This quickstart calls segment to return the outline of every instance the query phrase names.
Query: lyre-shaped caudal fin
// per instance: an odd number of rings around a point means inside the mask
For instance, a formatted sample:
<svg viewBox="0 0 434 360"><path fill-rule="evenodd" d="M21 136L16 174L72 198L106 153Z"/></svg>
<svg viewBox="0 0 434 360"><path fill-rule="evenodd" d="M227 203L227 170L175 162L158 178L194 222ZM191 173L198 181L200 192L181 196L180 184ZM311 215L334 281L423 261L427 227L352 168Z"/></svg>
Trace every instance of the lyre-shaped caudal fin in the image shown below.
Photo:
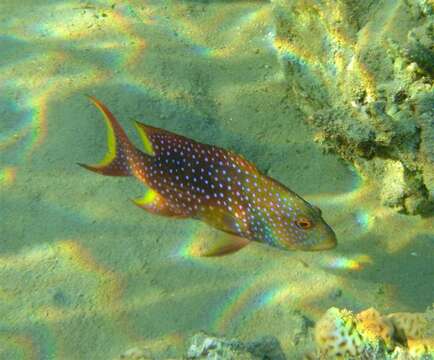
<svg viewBox="0 0 434 360"><path fill-rule="evenodd" d="M133 175L133 165L134 163L140 155L128 138L126 134L114 116L105 105L93 96L88 96L92 102L102 113L107 126L108 149L104 158L100 163L93 165L79 164L87 169L104 175L115 176L129 176Z"/></svg>

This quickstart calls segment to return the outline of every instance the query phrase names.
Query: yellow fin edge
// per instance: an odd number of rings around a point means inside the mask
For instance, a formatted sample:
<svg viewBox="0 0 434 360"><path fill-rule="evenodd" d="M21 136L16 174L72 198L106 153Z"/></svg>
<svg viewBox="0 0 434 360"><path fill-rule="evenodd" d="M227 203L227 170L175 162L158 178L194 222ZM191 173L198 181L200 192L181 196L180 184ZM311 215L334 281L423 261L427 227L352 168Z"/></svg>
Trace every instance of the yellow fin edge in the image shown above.
<svg viewBox="0 0 434 360"><path fill-rule="evenodd" d="M135 122L135 126L143 143L144 149L147 154L150 155L154 156L155 154L152 144L148 137L148 136L145 131L139 124L138 122Z"/></svg>
<svg viewBox="0 0 434 360"><path fill-rule="evenodd" d="M110 121L101 104L96 98L92 96L87 96L90 100L98 110L102 113L107 130L107 144L108 148L106 153L104 157L97 165L98 167L102 167L106 166L111 163L114 159L116 155L116 138L115 133Z"/></svg>
<svg viewBox="0 0 434 360"><path fill-rule="evenodd" d="M135 204L136 204L139 206L143 206L148 205L154 202L157 198L158 197L158 193L155 191L151 189L148 189L145 194L142 198L136 199L133 200Z"/></svg>

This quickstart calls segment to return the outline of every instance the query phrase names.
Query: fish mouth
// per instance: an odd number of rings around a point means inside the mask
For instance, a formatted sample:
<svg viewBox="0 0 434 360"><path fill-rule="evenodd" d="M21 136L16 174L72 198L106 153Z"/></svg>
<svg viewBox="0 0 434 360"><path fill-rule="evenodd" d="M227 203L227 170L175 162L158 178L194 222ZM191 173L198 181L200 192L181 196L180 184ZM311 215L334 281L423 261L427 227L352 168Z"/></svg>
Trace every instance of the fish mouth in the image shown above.
<svg viewBox="0 0 434 360"><path fill-rule="evenodd" d="M293 239L284 240L282 245L286 250L295 251L318 251L329 250L334 249L337 245L337 238L332 228L325 223L315 234L312 234L305 239L300 240L296 241Z"/></svg>
<svg viewBox="0 0 434 360"><path fill-rule="evenodd" d="M335 237L328 239L328 240L310 247L305 250L307 251L316 251L329 250L334 249L337 245L337 241L336 237Z"/></svg>
<svg viewBox="0 0 434 360"><path fill-rule="evenodd" d="M289 250L307 251L309 252L318 251L329 250L334 249L337 245L337 241L336 237L333 232L333 234L331 237L330 235L325 239L317 243L313 244L304 244L306 245L298 244L291 244L289 247L287 244L286 249Z"/></svg>
<svg viewBox="0 0 434 360"><path fill-rule="evenodd" d="M316 242L312 244L309 244L304 247L300 247L300 250L305 251L317 251L330 250L336 248L337 244L337 239L335 234L333 230L329 227L328 227L326 232L320 241Z"/></svg>
<svg viewBox="0 0 434 360"><path fill-rule="evenodd" d="M310 246L308 250L311 251L316 251L329 250L334 249L337 245L337 240L336 236L334 232L331 228L327 226L327 232L322 241Z"/></svg>

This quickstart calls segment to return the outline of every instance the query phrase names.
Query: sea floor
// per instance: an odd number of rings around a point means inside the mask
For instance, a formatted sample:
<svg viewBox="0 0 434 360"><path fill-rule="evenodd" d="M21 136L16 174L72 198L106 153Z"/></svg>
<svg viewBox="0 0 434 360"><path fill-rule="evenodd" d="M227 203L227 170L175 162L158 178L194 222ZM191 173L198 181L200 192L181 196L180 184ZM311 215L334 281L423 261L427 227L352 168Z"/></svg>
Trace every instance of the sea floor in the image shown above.
<svg viewBox="0 0 434 360"><path fill-rule="evenodd" d="M262 335L276 335L289 359L296 358L312 347L308 329L331 305L358 311L372 306L384 313L399 311L423 311L434 301L433 236L432 219L402 215L378 204L379 185L371 179L362 179L356 171L333 155L324 153L313 143L313 135L287 94L286 83L273 46L273 28L270 4L264 1L211 2L189 1L21 1L3 0L0 6L0 157L0 359L114 359L130 347L144 346L171 357L185 353L186 339L199 330L248 341ZM75 163L96 163L106 152L106 131L101 116L84 95L94 95L106 103L138 145L131 120L137 120L240 152L260 168L321 208L327 222L335 229L339 244L335 250L314 253L281 251L255 243L234 254L215 258L195 258L190 251L201 224L192 220L176 220L150 215L132 204L130 199L143 196L144 188L131 178L102 177L84 170Z"/></svg>

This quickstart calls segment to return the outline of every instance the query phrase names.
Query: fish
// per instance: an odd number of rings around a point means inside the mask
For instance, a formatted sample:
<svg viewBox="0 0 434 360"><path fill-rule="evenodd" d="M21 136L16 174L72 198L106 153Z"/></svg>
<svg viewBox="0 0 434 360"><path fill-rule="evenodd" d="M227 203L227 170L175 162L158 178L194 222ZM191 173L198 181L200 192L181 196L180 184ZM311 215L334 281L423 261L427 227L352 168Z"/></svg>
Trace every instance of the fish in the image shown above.
<svg viewBox="0 0 434 360"><path fill-rule="evenodd" d="M133 176L146 186L144 197L131 200L139 207L153 214L182 219L189 218L199 220L216 229L229 235L227 243L223 243L204 256L215 256L229 253L239 250L253 241L262 243L283 250L315 251L332 249L337 245L336 235L330 226L323 220L321 210L308 202L278 181L262 173L254 164L235 152L213 145L201 143L181 135L136 121L135 126L143 144L143 152L130 141L122 127L107 107L95 97L89 96L90 100L102 114L107 126L108 149L103 160L95 165L77 164L91 171L108 176Z"/></svg>

